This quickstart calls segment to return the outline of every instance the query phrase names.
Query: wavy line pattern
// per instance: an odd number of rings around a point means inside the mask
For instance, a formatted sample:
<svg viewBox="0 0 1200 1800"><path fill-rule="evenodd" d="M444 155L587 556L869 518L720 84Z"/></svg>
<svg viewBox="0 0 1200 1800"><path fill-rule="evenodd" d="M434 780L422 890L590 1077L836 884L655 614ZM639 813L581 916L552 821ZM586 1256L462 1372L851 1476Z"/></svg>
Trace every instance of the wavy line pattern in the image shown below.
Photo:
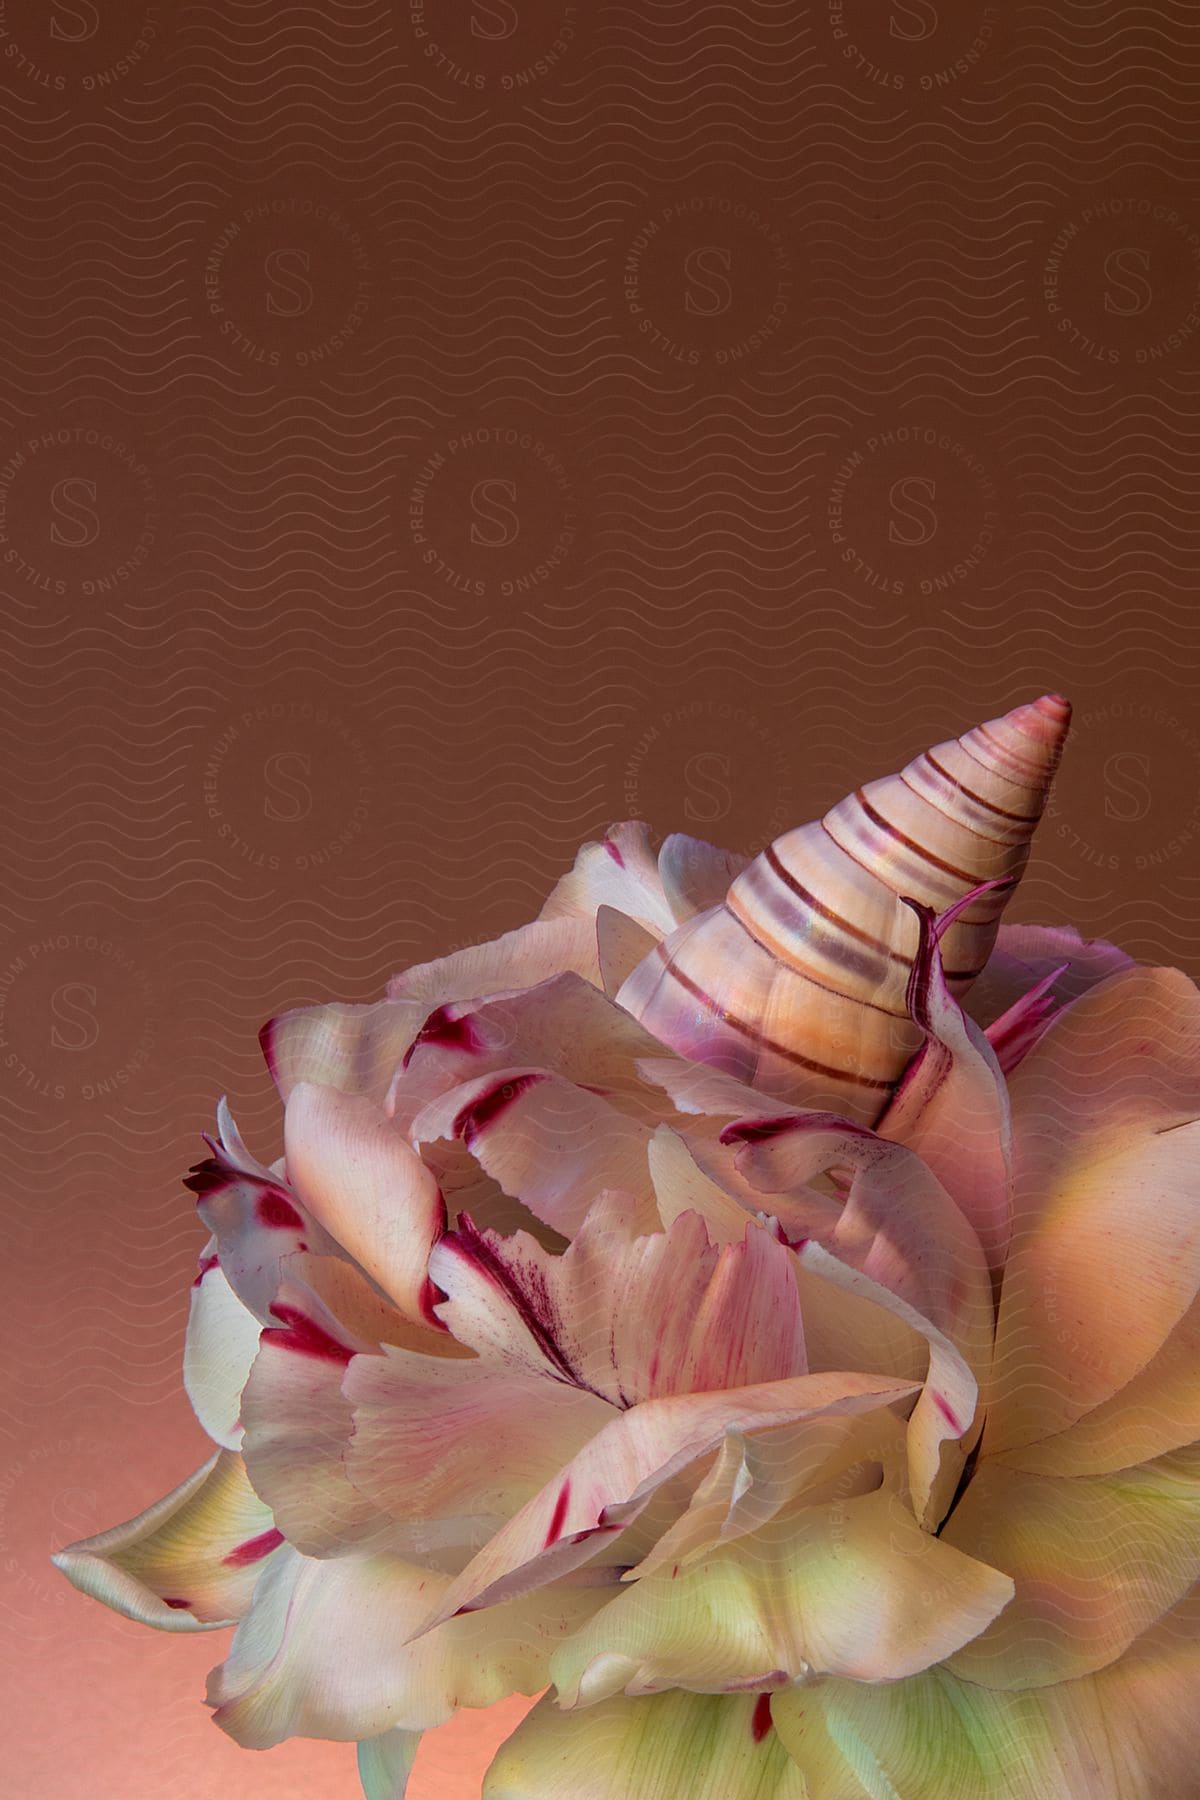
<svg viewBox="0 0 1200 1800"><path fill-rule="evenodd" d="M178 1182L223 1090L261 1153L278 1153L278 1116L254 1036L272 1010L326 997L373 998L396 969L527 918L580 840L627 814L750 850L915 750L1049 687L1075 697L1076 732L1017 914L1070 921L1200 973L1200 618L1192 598L1200 539L1200 18L1180 0L1143 10L1104 0L795 6L790 0L518 0L512 5L200 0L101 7L9 0L0 29L4 369L0 379L0 557L7 878L0 896L0 1112L11 1168L3 1325L14 1375L3 1404L0 1543L18 1577L6 1605L21 1707L44 1727L16 1768L14 1792L351 1796L357 1789L343 1752L304 1744L249 1760L209 1729L192 1698L211 1651L145 1638L58 1589L45 1554L174 1484L203 1451L178 1386L185 1293L200 1240ZM446 1767L429 1765L413 1787L445 1795ZM119 1727L137 1690L146 1729Z"/></svg>

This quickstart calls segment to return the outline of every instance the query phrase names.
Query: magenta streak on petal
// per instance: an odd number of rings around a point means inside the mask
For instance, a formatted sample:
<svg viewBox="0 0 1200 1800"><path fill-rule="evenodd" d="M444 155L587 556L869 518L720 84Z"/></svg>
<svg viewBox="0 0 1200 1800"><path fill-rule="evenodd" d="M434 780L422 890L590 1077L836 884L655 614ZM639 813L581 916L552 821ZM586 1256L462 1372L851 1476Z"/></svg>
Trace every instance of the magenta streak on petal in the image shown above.
<svg viewBox="0 0 1200 1800"><path fill-rule="evenodd" d="M942 1394L931 1390L934 1403L956 1435L961 1435L962 1427L954 1412Z"/></svg>
<svg viewBox="0 0 1200 1800"><path fill-rule="evenodd" d="M465 1013L458 1017L453 1016L451 1002L439 1006L429 1014L402 1059L402 1066L406 1069L419 1048L430 1045L477 1055L485 1046L471 1013Z"/></svg>
<svg viewBox="0 0 1200 1800"><path fill-rule="evenodd" d="M539 1350L564 1382L593 1393L598 1393L574 1369L557 1339L556 1328L559 1322L543 1280L532 1270L523 1284L515 1270L506 1263L485 1234L481 1233L467 1213L461 1213L455 1229L442 1241L455 1244L463 1256L486 1276L498 1288L514 1309Z"/></svg>
<svg viewBox="0 0 1200 1800"><path fill-rule="evenodd" d="M1057 1010L1058 1002L1049 992L1058 978L1070 968L1070 961L1064 961L1018 998L1006 1011L986 1027L985 1034L995 1053L1003 1073L1008 1074L1031 1049L1041 1028Z"/></svg>
<svg viewBox="0 0 1200 1800"><path fill-rule="evenodd" d="M202 1256L198 1263L198 1272L192 1283L193 1287L199 1287L202 1283L204 1276L214 1268L219 1267L219 1258L217 1254Z"/></svg>
<svg viewBox="0 0 1200 1800"><path fill-rule="evenodd" d="M607 852L618 865L623 868L626 866L623 855L618 845L614 842L606 839L604 847Z"/></svg>
<svg viewBox="0 0 1200 1800"><path fill-rule="evenodd" d="M519 1077L499 1083L462 1108L453 1121L452 1134L463 1139L468 1149L472 1148L480 1133L495 1121L531 1088L547 1078L539 1072L531 1072Z"/></svg>
<svg viewBox="0 0 1200 1800"><path fill-rule="evenodd" d="M755 1143L786 1134L800 1127L800 1116L795 1113L768 1118L734 1122L723 1128L719 1135L719 1142L723 1145L738 1143Z"/></svg>
<svg viewBox="0 0 1200 1800"><path fill-rule="evenodd" d="M910 908L917 916L919 931L919 943L907 983L906 1004L912 1018L923 1030L932 1035L933 1030L930 998L937 944L934 916L931 908L908 896L900 896L902 903Z"/></svg>
<svg viewBox="0 0 1200 1800"><path fill-rule="evenodd" d="M874 1141L876 1134L867 1127L831 1111L812 1111L804 1113L783 1115L772 1118L737 1121L722 1129L719 1140L722 1144L755 1143L791 1133L808 1133L822 1132Z"/></svg>
<svg viewBox="0 0 1200 1800"><path fill-rule="evenodd" d="M447 1333L450 1329L434 1310L438 1305L443 1303L450 1297L427 1275L421 1289L418 1305L422 1318L433 1328Z"/></svg>
<svg viewBox="0 0 1200 1800"><path fill-rule="evenodd" d="M570 1495L570 1480L565 1478L556 1500L551 1519L544 1542L543 1548L549 1548L554 1544L560 1535L569 1505Z"/></svg>
<svg viewBox="0 0 1200 1800"><path fill-rule="evenodd" d="M215 1192L221 1191L238 1179L237 1174L230 1171L215 1156L194 1164L183 1181L184 1187L195 1194L198 1204Z"/></svg>
<svg viewBox="0 0 1200 1800"><path fill-rule="evenodd" d="M163 1597L163 1603L169 1607L176 1610L190 1610L191 1603L187 1599Z"/></svg>
<svg viewBox="0 0 1200 1800"><path fill-rule="evenodd" d="M344 1365L350 1362L356 1352L342 1344L296 1308L274 1304L270 1308L273 1315L281 1321L281 1328L267 1328L261 1334L261 1342Z"/></svg>
<svg viewBox="0 0 1200 1800"><path fill-rule="evenodd" d="M257 1200L256 1215L260 1223L273 1229L303 1230L303 1218L291 1203L279 1190L264 1187Z"/></svg>
<svg viewBox="0 0 1200 1800"><path fill-rule="evenodd" d="M770 1694L761 1694L756 1701L751 1722L751 1733L754 1743L761 1743L772 1727L771 1698Z"/></svg>
<svg viewBox="0 0 1200 1800"><path fill-rule="evenodd" d="M979 883L938 915L934 923L934 931L939 941L945 933L974 901L992 890L1014 888L1017 884L1018 877L1011 875L998 877Z"/></svg>
<svg viewBox="0 0 1200 1800"><path fill-rule="evenodd" d="M254 1564L269 1555L284 1542L283 1534L277 1528L270 1528L262 1533L238 1545L222 1559L225 1565L235 1567L244 1567Z"/></svg>

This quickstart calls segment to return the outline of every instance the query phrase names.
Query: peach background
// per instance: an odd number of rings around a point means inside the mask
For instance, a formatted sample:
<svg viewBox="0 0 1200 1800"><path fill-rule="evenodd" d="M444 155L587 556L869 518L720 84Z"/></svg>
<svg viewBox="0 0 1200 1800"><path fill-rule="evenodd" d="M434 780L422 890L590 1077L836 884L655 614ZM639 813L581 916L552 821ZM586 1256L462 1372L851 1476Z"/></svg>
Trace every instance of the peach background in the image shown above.
<svg viewBox="0 0 1200 1800"><path fill-rule="evenodd" d="M0 961L0 1100L8 1161L0 1542L10 1791L29 1796L353 1796L349 1749L301 1743L252 1757L213 1729L199 1697L222 1640L144 1634L72 1593L45 1561L51 1547L128 1516L191 1470L205 1450L179 1386L182 1329L199 1234L179 1181L224 1090L258 1151L275 1155L279 1121L254 1034L272 1010L326 997L370 998L395 968L527 918L578 842L628 813L750 849L924 746L1052 686L1075 697L1079 722L1018 916L1068 918L1150 959L1200 967L1200 616L1194 595L1200 488L1200 21L1187 3L707 0L337 0L280 9L268 0L6 0L0 7L5 256L0 422L5 791ZM478 1794L479 1727L468 1717L423 1753L416 1800Z"/></svg>

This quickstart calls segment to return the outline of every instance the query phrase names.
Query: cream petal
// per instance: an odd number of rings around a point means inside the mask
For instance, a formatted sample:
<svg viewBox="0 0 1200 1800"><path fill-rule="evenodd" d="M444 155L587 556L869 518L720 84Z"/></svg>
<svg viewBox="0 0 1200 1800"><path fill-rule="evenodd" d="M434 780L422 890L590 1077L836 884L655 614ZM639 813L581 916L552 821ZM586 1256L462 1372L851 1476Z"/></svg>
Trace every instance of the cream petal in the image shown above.
<svg viewBox="0 0 1200 1800"><path fill-rule="evenodd" d="M580 1713L563 1713L549 1697L544 1698L501 1748L484 1781L483 1800L682 1800L807 1800L808 1792L801 1770L790 1760L770 1724L770 1701L766 1695L708 1696L677 1692L631 1701L617 1698Z"/></svg>
<svg viewBox="0 0 1200 1800"><path fill-rule="evenodd" d="M613 997L631 971L653 947L657 938L643 926L609 905L601 905L596 916L596 933L601 984L606 994Z"/></svg>
<svg viewBox="0 0 1200 1800"><path fill-rule="evenodd" d="M260 1035L267 1064L286 1102L297 1082L306 1081L382 1102L397 1069L433 1010L449 1002L471 1000L536 983L563 970L573 970L589 980L599 980L594 925L584 920L566 919L524 926L489 943L475 945L403 972L389 986L389 999L364 1006L338 1003L294 1010L271 1019Z"/></svg>
<svg viewBox="0 0 1200 1800"><path fill-rule="evenodd" d="M514 1692L533 1694L544 1688L550 1648L597 1604L591 1591L583 1590L515 1602L487 1618L455 1618L411 1644L448 1583L446 1577L390 1555L362 1555L315 1562L287 1546L258 1586L251 1611L236 1631L227 1659L210 1676L209 1697L218 1724L247 1748L267 1748L295 1735L346 1741L372 1739L391 1729L419 1732L442 1724L459 1706L486 1707Z"/></svg>
<svg viewBox="0 0 1200 1800"><path fill-rule="evenodd" d="M736 1164L769 1206L820 1174L836 1168L853 1172L845 1199L832 1208L833 1229L819 1236L824 1248L898 1295L956 1343L976 1369L985 1369L992 1343L993 1309L989 1272L976 1232L929 1167L907 1147L879 1137L864 1127L822 1113L804 1113L731 1125L721 1134L724 1142L737 1145Z"/></svg>
<svg viewBox="0 0 1200 1800"><path fill-rule="evenodd" d="M605 1539L636 1518L658 1487L701 1455L718 1448L727 1429L733 1426L747 1433L803 1417L869 1410L911 1395L914 1385L856 1374L836 1373L819 1376L808 1375L753 1387L649 1401L618 1414L568 1465L509 1521L458 1576L442 1605L447 1618L461 1608L489 1606L515 1592L529 1592L590 1561Z"/></svg>
<svg viewBox="0 0 1200 1800"><path fill-rule="evenodd" d="M307 1251L319 1255L337 1254L338 1245L304 1206L283 1176L234 1157L223 1145L209 1141L214 1154L194 1167L184 1184L197 1196L197 1212L215 1238L220 1268L240 1301L263 1326L272 1323L269 1308L279 1282L284 1259Z"/></svg>
<svg viewBox="0 0 1200 1800"><path fill-rule="evenodd" d="M974 1642L951 1659L950 1668L969 1681L996 1688L1022 1689L1085 1676L1117 1660L1134 1640L1174 1606L1200 1576L1200 1461L1194 1451L1107 1476L1060 1479L981 1463L943 1529L943 1539L1013 1575L1016 1594L1010 1609Z"/></svg>
<svg viewBox="0 0 1200 1800"><path fill-rule="evenodd" d="M994 1460L997 1464L1058 1476L1102 1474L1134 1466L1200 1439L1200 1301L1196 1299L1159 1350L1131 1381L1064 1431L1036 1443L999 1453Z"/></svg>
<svg viewBox="0 0 1200 1800"><path fill-rule="evenodd" d="M408 1782L423 1734L393 1729L359 1744L357 1750L357 1767L364 1800L404 1800Z"/></svg>
<svg viewBox="0 0 1200 1800"><path fill-rule="evenodd" d="M434 1298L427 1274L428 1254L446 1226L446 1208L434 1177L374 1102L330 1088L300 1082L293 1090L286 1107L284 1135L286 1162L292 1185L308 1210L409 1320L440 1328L431 1306Z"/></svg>
<svg viewBox="0 0 1200 1800"><path fill-rule="evenodd" d="M665 838L658 855L658 869L674 923L680 923L723 902L732 883L749 864L749 857L716 847L705 841L680 833L674 833Z"/></svg>
<svg viewBox="0 0 1200 1800"><path fill-rule="evenodd" d="M1129 1383L1156 1355L1195 1298L1200 1274L1200 1164L1200 997L1186 977L1166 969L1134 969L1095 986L1062 1012L1012 1077L1017 1220L999 1308L995 1370L988 1401L987 1454L992 1455L1059 1433Z"/></svg>
<svg viewBox="0 0 1200 1800"><path fill-rule="evenodd" d="M349 1481L379 1512L405 1525L390 1535L393 1546L410 1554L461 1544L476 1549L536 1492L610 1420L612 1410L595 1396L550 1381L530 1381L527 1372L473 1359L458 1363L386 1348L380 1356L356 1356L346 1370L342 1390L353 1411L353 1434L343 1458Z"/></svg>
<svg viewBox="0 0 1200 1800"><path fill-rule="evenodd" d="M52 1559L75 1587L130 1619L175 1632L211 1629L242 1617L261 1572L276 1557L283 1541L269 1511L249 1484L241 1457L221 1449L176 1489L135 1519L59 1551Z"/></svg>
<svg viewBox="0 0 1200 1800"><path fill-rule="evenodd" d="M995 1053L981 1030L963 1011L946 986L938 935L951 917L935 920L929 909L912 904L920 925L919 944L908 988L908 1005L913 1018L926 1034L924 1045L908 1066L894 1095L876 1126L879 1135L907 1146L928 1165L977 1233L991 1269L1000 1270L1008 1248L1012 1218L1011 1126L1007 1088Z"/></svg>
<svg viewBox="0 0 1200 1800"><path fill-rule="evenodd" d="M641 1223L650 1230L658 1221L648 1161L651 1127L617 1110L606 1099L542 1068L515 1068L491 1073L455 1088L421 1109L410 1126L416 1144L460 1137L479 1163L507 1194L520 1199L531 1213L565 1236L574 1234L592 1202L604 1188L620 1188L637 1198Z"/></svg>
<svg viewBox="0 0 1200 1800"><path fill-rule="evenodd" d="M1134 960L1116 946L1103 940L1084 940L1074 928L1002 923L990 958L964 998L964 1010L982 1027L989 1027L1033 987L1052 975L1052 984L1048 992L1056 1010L1114 974L1134 966Z"/></svg>
<svg viewBox="0 0 1200 1800"><path fill-rule="evenodd" d="M661 1096L648 1090L635 1065L638 1058L662 1053L662 1046L607 995L575 974L565 973L518 993L506 993L474 1003L445 1006L427 1024L391 1087L388 1109L405 1128L426 1104L466 1081L517 1067L552 1072L559 1078L604 1096L615 1107L652 1127L662 1119Z"/></svg>
<svg viewBox="0 0 1200 1800"><path fill-rule="evenodd" d="M351 1484L344 1457L353 1427L353 1411L342 1393L343 1376L354 1355L377 1351L382 1341L457 1356L465 1354L447 1335L408 1325L381 1300L354 1266L340 1260L296 1257L289 1264L271 1306L273 1325L262 1333L260 1347L242 1397L243 1451L252 1480L292 1542L311 1556L337 1555L357 1545L381 1546L390 1543L389 1520Z"/></svg>
<svg viewBox="0 0 1200 1800"><path fill-rule="evenodd" d="M742 1240L747 1223L755 1217L701 1167L688 1140L669 1125L663 1123L655 1131L648 1147L648 1160L660 1218L664 1227L668 1227L684 1212L694 1212L703 1219L711 1241L718 1244L727 1244Z"/></svg>
<svg viewBox="0 0 1200 1800"><path fill-rule="evenodd" d="M684 1568L676 1565L638 1580L603 1608L555 1653L550 1670L563 1706L588 1705L622 1691L632 1697L677 1686L707 1692L743 1690L757 1683L778 1687L816 1673L835 1673L860 1681L896 1681L939 1662L990 1623L1012 1596L1010 1579L920 1530L906 1502L892 1490L872 1493L794 1509Z"/></svg>
<svg viewBox="0 0 1200 1800"><path fill-rule="evenodd" d="M544 916L495 939L410 968L389 982L389 998L394 1001L419 1001L428 1011L449 1001L470 1000L533 986L560 973L573 972L592 984L599 979L594 920L562 917L551 920Z"/></svg>
<svg viewBox="0 0 1200 1800"><path fill-rule="evenodd" d="M871 1493L883 1482L895 1488L903 1485L904 1446L903 1425L887 1407L863 1414L803 1420L747 1437L735 1429L727 1432L719 1454L690 1497L687 1507L653 1542L647 1554L620 1577L626 1583L669 1567L685 1568L703 1559L707 1553L769 1525L784 1509L826 1501L841 1504L860 1493Z"/></svg>
<svg viewBox="0 0 1200 1800"><path fill-rule="evenodd" d="M960 1680L943 1667L899 1683L869 1685L834 1679L773 1697L776 1729L809 1780L809 1800L844 1800L866 1793L873 1800L895 1800L896 1796L962 1800L1165 1800L1179 1800L1193 1789L1200 1740L1194 1702L1200 1680L1200 1589L1134 1644L1121 1660L1093 1676L1017 1693L992 1690ZM844 1786L848 1766L862 1785Z"/></svg>
<svg viewBox="0 0 1200 1800"><path fill-rule="evenodd" d="M242 1432L240 1413L241 1396L258 1350L260 1323L236 1296L220 1268L215 1237L210 1239L199 1259L199 1272L192 1286L183 1360L184 1387L200 1425L216 1443L234 1451L240 1447Z"/></svg>
<svg viewBox="0 0 1200 1800"><path fill-rule="evenodd" d="M626 821L613 826L603 842L587 842L578 851L573 868L560 878L541 910L540 920L580 917L593 921L601 906L609 905L641 923L658 938L673 928L674 920L652 848L649 827L639 821Z"/></svg>
<svg viewBox="0 0 1200 1800"><path fill-rule="evenodd" d="M593 1204L568 1250L552 1256L524 1232L508 1239L476 1231L464 1217L433 1254L429 1272L447 1297L437 1312L459 1341L537 1376L574 1384L620 1407L677 1394L747 1387L805 1373L804 1339L790 1253L767 1233L748 1223L742 1241L722 1248L710 1244L702 1218L684 1213L664 1232L637 1236L637 1206L628 1196L609 1192Z"/></svg>
<svg viewBox="0 0 1200 1800"><path fill-rule="evenodd" d="M831 1255L813 1241L795 1252L803 1270L857 1299L870 1301L885 1314L889 1314L928 1343L928 1373L907 1427L908 1458L913 1507L925 1526L934 1530L949 1505L965 1462L964 1440L969 1440L978 1400L978 1383L964 1357L952 1341L906 1301L853 1266ZM807 1318L809 1289L801 1288L801 1301Z"/></svg>
<svg viewBox="0 0 1200 1800"><path fill-rule="evenodd" d="M292 1010L272 1018L261 1030L260 1040L268 1067L285 1103L298 1082L311 1082L381 1102L403 1057L431 1009L422 998L403 1001L381 1001L366 1005L335 1003Z"/></svg>

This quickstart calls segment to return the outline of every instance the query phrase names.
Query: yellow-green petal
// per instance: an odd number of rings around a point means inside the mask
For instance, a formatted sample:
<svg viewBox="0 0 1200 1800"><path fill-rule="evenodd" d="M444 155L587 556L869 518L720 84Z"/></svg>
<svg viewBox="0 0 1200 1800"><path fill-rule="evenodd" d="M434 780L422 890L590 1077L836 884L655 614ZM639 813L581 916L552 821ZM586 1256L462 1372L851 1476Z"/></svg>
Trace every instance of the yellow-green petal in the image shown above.
<svg viewBox="0 0 1200 1800"><path fill-rule="evenodd" d="M579 1713L561 1712L551 1696L546 1696L501 1748L485 1780L482 1800L809 1800L805 1782L770 1723L765 1695L709 1696L672 1692L638 1700L614 1699Z"/></svg>

